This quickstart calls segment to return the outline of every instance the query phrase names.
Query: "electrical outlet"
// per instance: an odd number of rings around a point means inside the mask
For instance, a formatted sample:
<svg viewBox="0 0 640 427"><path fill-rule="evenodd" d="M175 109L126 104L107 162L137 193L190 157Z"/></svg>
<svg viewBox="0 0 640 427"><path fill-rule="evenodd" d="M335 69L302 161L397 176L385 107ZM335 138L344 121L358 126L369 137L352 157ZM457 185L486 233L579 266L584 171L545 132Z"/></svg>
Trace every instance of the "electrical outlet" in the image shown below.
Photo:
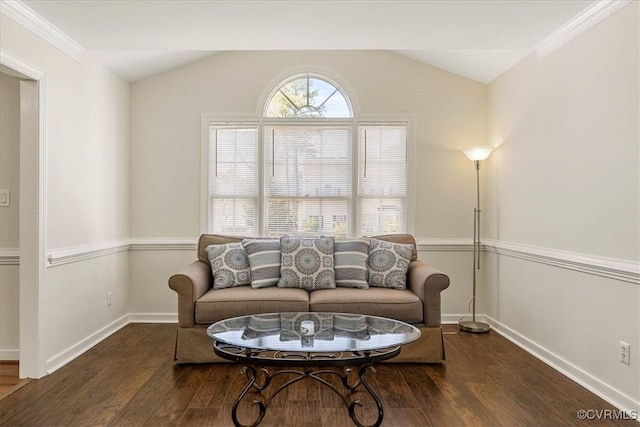
<svg viewBox="0 0 640 427"><path fill-rule="evenodd" d="M111 306L112 302L112 294L109 290L109 292L107 292L107 306Z"/></svg>
<svg viewBox="0 0 640 427"><path fill-rule="evenodd" d="M625 364L630 365L630 345L627 343L620 341L619 344L620 358L620 362L624 363Z"/></svg>

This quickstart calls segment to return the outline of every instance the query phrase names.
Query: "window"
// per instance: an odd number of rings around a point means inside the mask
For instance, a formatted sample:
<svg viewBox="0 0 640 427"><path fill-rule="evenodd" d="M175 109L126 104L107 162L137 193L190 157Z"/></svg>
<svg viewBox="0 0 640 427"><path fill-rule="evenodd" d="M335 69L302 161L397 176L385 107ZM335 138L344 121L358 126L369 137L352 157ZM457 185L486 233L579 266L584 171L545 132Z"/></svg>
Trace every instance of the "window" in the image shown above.
<svg viewBox="0 0 640 427"><path fill-rule="evenodd" d="M351 204L352 158L352 129L350 125L310 125L282 126L264 125L264 198L267 206L265 235L279 235L289 232L317 232L329 235L337 234L331 222L325 223L324 218L331 218L331 215L347 215ZM346 236L346 228L340 235Z"/></svg>
<svg viewBox="0 0 640 427"><path fill-rule="evenodd" d="M339 87L325 77L308 74L300 76L295 76L280 84L272 94L268 103L265 113L265 117L310 118L326 117L333 118L352 118L352 110L346 96Z"/></svg>
<svg viewBox="0 0 640 427"><path fill-rule="evenodd" d="M257 126L228 126L211 124L209 134L210 138L209 143L210 162L209 179L209 194L210 230L233 234L254 235L258 234L257 221L258 202L257 147L257 140L258 130Z"/></svg>
<svg viewBox="0 0 640 427"><path fill-rule="evenodd" d="M208 199L205 228L209 231L223 234L277 236L288 233L310 233L342 237L407 232L407 174L408 120L383 122L358 120L344 91L329 79L319 75L305 74L287 79L274 89L265 104L264 115L253 120L217 121L215 117L206 118L208 159L206 193Z"/></svg>

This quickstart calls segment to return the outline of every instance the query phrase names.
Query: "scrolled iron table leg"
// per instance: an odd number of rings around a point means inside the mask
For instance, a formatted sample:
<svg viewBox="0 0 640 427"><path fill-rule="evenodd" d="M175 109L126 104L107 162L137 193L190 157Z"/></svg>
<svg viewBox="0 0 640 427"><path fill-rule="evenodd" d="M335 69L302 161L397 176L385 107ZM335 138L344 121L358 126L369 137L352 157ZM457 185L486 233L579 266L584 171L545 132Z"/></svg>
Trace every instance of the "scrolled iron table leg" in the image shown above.
<svg viewBox="0 0 640 427"><path fill-rule="evenodd" d="M254 427L258 426L264 417L266 412L266 405L260 400L255 400L251 403L258 406L259 412L258 418L251 424L243 424L238 421L237 414L238 406L250 390L254 388L260 391L267 387L270 381L269 373L264 369L260 369L265 375L264 384L257 384L257 370L252 366L244 366L242 372L247 376L247 384L242 391L236 400L232 409L232 418L233 422L236 427Z"/></svg>
<svg viewBox="0 0 640 427"><path fill-rule="evenodd" d="M359 427L377 427L381 425L383 420L384 414L382 403L377 395L365 379L366 372L370 369L375 372L373 365L362 365L359 370L359 380L353 385L348 385L347 379L349 372L345 372L343 379L344 384L353 392L361 385L364 387L376 404L378 410L378 414L377 418L373 424L366 425L361 423L358 419L356 413L356 407L362 405L359 399L354 401L348 406L349 415L354 423Z"/></svg>

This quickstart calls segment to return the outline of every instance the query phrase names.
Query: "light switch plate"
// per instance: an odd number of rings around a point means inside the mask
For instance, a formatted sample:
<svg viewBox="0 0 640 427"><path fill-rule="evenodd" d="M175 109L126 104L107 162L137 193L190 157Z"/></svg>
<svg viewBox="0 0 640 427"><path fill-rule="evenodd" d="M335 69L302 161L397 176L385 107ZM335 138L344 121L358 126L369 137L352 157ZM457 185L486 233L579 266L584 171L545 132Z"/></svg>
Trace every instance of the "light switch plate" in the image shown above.
<svg viewBox="0 0 640 427"><path fill-rule="evenodd" d="M0 207L10 207L10 190L6 190L2 189L4 190L0 190Z"/></svg>

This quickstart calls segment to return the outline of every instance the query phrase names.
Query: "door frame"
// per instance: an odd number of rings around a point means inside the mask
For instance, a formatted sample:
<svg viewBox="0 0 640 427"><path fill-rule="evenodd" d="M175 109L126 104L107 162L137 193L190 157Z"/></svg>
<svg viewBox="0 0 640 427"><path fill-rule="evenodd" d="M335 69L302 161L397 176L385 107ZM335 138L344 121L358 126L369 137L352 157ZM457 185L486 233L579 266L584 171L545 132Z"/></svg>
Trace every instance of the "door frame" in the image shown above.
<svg viewBox="0 0 640 427"><path fill-rule="evenodd" d="M47 150L47 74L21 58L0 48L0 64L24 76L20 84L20 108L21 112L20 127L20 191L19 234L20 242L19 289L19 342L20 378L41 378L47 374L44 336L45 302L45 290L47 270L46 257L46 180Z"/></svg>

